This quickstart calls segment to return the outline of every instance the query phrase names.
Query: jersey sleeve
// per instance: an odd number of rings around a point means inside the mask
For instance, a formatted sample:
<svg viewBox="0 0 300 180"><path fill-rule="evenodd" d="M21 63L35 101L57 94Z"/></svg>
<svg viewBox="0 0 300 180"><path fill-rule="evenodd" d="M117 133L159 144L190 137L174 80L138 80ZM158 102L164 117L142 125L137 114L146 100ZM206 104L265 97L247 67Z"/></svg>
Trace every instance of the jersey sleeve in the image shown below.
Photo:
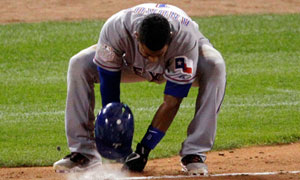
<svg viewBox="0 0 300 180"><path fill-rule="evenodd" d="M197 43L195 43L194 47L190 50L182 55L176 56L171 58L168 63L169 65L166 69L164 75L164 76L166 80L176 84L182 84L180 85L188 84L192 84L195 79L196 75L199 52Z"/></svg>
<svg viewBox="0 0 300 180"><path fill-rule="evenodd" d="M97 45L95 56L93 61L97 65L106 70L111 71L120 71L123 62L122 60L122 56L124 53L124 47L126 47L124 39L123 30L121 16L122 12L119 12L107 20L105 24L104 24L100 33L99 39Z"/></svg>

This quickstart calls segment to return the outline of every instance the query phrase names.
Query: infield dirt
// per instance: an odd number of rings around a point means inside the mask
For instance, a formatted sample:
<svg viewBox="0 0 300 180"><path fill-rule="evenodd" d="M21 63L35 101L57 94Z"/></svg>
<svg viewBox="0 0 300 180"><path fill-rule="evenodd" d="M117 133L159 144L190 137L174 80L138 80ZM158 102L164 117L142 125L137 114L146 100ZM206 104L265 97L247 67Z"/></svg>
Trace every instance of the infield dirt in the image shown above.
<svg viewBox="0 0 300 180"><path fill-rule="evenodd" d="M262 172L283 172L277 175L245 176L207 177L201 179L228 179L235 180L239 179L250 180L258 179L271 180L279 179L283 180L288 179L300 179L300 174L288 174L283 171L300 171L300 143L272 146L265 146L244 148L218 152L209 152L207 162L210 174ZM87 1L81 0L49 0L45 1L33 0L0 0L0 23L4 24L8 23L25 22L56 21L67 20L71 21L75 20L90 19L106 19L119 10L150 1L140 0L123 1L121 0L91 0ZM183 9L191 16L208 16L238 14L265 14L274 13L278 14L295 13L300 13L300 0L193 0L170 0L168 1L152 1L152 2L173 4ZM70 175L55 173L51 167L24 167L22 168L0 168L0 179L11 180L26 180L30 179L47 180L70 180ZM169 158L150 160L143 173L135 174L131 174L128 176L151 176L174 175L182 175L179 156ZM112 168L119 169L120 164L114 164ZM186 178L188 179L197 179L196 178Z"/></svg>

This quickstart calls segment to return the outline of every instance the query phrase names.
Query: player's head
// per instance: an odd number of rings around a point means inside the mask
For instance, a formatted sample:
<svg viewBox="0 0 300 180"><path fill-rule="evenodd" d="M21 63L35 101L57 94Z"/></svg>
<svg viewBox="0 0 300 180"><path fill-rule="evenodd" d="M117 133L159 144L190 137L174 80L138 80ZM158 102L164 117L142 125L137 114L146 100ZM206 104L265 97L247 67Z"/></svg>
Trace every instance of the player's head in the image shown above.
<svg viewBox="0 0 300 180"><path fill-rule="evenodd" d="M132 152L131 148L134 130L134 122L133 115L129 107L126 104L114 102L108 104L102 108L97 117L95 125L95 139L98 152L104 157L110 159L121 159L128 156Z"/></svg>
<svg viewBox="0 0 300 180"><path fill-rule="evenodd" d="M139 50L141 54L145 57L149 59L148 57L159 57L165 54L166 51L171 38L171 32L170 25L167 19L163 16L159 14L150 14L145 17L141 23L141 24L138 30Z"/></svg>
<svg viewBox="0 0 300 180"><path fill-rule="evenodd" d="M147 48L152 51L157 51L162 49L165 45L169 43L170 39L170 26L168 20L163 16L159 14L150 14L145 17L141 23L141 24L138 31L139 35L139 40L142 44L146 45Z"/></svg>

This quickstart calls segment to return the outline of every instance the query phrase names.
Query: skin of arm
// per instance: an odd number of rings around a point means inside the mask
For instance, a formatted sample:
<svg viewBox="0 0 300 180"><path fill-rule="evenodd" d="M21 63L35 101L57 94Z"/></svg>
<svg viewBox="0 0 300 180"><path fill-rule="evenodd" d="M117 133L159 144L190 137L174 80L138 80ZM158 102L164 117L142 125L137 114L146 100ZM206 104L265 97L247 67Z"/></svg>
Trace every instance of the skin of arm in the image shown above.
<svg viewBox="0 0 300 180"><path fill-rule="evenodd" d="M170 126L178 111L183 98L176 97L169 95L165 94L163 103L161 104L154 117L151 124L154 127L164 132L166 132L169 127Z"/></svg>

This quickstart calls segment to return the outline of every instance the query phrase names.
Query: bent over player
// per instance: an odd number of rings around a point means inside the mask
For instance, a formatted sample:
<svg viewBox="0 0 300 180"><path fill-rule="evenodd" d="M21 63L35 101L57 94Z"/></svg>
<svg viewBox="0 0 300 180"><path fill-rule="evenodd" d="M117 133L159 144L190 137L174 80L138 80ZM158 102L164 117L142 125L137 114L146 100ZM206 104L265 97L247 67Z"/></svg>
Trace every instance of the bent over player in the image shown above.
<svg viewBox="0 0 300 180"><path fill-rule="evenodd" d="M162 104L158 108L141 142L137 144L136 150L125 159L123 169L141 172L146 165L149 153L161 141L173 120L184 97L187 97L191 85L199 87L195 108L195 114L187 129L187 137L184 141L180 152L183 169L190 174L203 175L207 173L206 158L205 152L210 151L214 143L216 131L216 120L224 96L226 80L225 64L221 55L209 42L198 29L198 25L180 9L171 5L149 3L139 5L129 9L123 10L109 18L102 28L98 44L83 50L71 58L69 66L67 81L68 85L65 122L68 144L71 154L53 164L55 170L69 170L75 168L84 168L100 163L100 157L96 149L93 132L95 119L94 112L95 103L94 84L100 82L100 88L103 107L110 102L120 102L120 82L136 82L145 80L158 83L166 82Z"/></svg>

